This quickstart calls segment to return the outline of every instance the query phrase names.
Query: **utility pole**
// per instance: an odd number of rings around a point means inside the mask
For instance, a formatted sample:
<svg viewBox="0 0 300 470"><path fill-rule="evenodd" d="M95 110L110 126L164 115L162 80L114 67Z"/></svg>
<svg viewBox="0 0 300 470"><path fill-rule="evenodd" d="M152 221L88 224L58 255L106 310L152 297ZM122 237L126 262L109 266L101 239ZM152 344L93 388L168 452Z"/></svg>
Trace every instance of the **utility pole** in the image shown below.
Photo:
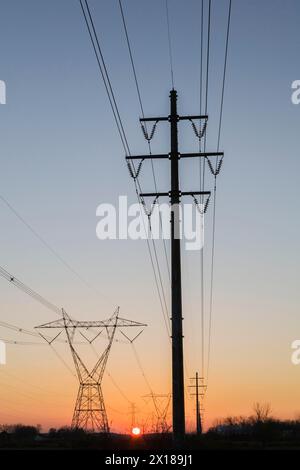
<svg viewBox="0 0 300 470"><path fill-rule="evenodd" d="M172 211L171 212L171 279L172 291L171 295L172 303L172 365L173 387L173 432L179 441L183 440L185 432L185 415L184 392L184 373L183 350L182 303L181 274L181 249L179 231L180 233L179 208L180 199L179 190L179 165L178 142L178 127L177 104L177 92L173 89L170 94L171 105L170 116L171 138L171 150L170 154L171 166L171 188L170 199Z"/></svg>
<svg viewBox="0 0 300 470"><path fill-rule="evenodd" d="M199 378L198 373L199 372L196 372L196 376L192 378L191 379L191 380L195 380L195 384L188 387L195 388L195 393L190 395L197 397L196 398L196 429L197 435L201 435L202 433L202 424L201 415L200 398L198 397L204 397L204 392L199 393L199 389L202 388L202 389L206 389L206 387L203 383L203 377ZM201 381L201 383L198 382Z"/></svg>
<svg viewBox="0 0 300 470"><path fill-rule="evenodd" d="M136 405L135 403L131 403L130 408L131 412L130 410L131 418L131 432L134 427L135 429L136 424Z"/></svg>
<svg viewBox="0 0 300 470"><path fill-rule="evenodd" d="M186 116L179 116L177 113L177 91L172 89L170 93L170 115L165 117L140 118L140 120L146 140L150 141L153 136L157 123L161 121L165 121L170 123L170 141L171 147L170 154L126 156L131 176L136 179L139 174L129 165L135 160L140 160L139 169L144 160L148 159L152 160L157 159L169 159L171 164L171 188L169 192L157 193L140 193L140 198L144 204L144 197L154 197L156 198L164 196L169 197L171 206L171 285L172 292L171 297L172 304L171 308L172 340L172 395L173 417L173 434L175 443L178 447L183 444L185 433L184 377L183 342L182 292L181 285L181 254L179 209L182 196L193 196L198 195L210 197L210 191L195 191L181 192L179 182L179 160L183 158L198 157L223 156L223 153L219 152L214 153L206 152L181 154L178 150L178 121L187 120L193 122L193 120L203 120L207 121L208 115ZM149 137L145 123L153 121L154 125Z"/></svg>

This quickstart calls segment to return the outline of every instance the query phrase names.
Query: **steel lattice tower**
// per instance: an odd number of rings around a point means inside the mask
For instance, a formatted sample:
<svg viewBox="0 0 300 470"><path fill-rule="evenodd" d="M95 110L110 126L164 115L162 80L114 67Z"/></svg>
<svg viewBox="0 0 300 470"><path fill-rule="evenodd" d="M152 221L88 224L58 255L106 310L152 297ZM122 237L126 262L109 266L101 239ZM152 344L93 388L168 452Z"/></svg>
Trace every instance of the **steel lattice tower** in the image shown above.
<svg viewBox="0 0 300 470"><path fill-rule="evenodd" d="M143 396L143 398L150 398L154 406L156 418L156 422L154 431L157 433L168 433L172 426L168 424L167 420L167 416L171 399L171 394L156 394L151 391L151 393L147 395Z"/></svg>
<svg viewBox="0 0 300 470"><path fill-rule="evenodd" d="M79 382L79 387L72 420L72 429L80 428L94 432L98 432L109 433L109 426L102 389L101 385L106 365L117 327L143 327L147 325L140 323L124 319L119 317L119 306L114 313L108 320L100 321L77 321L70 318L66 312L62 309L62 319L35 327L38 329L50 328L60 330L60 332L50 341L40 333L41 336L50 344L57 339L63 330L65 331ZM88 370L86 366L75 347L74 337L77 329L81 329L94 332L96 336L91 340L87 339L81 331L81 336L91 344L98 338L102 331L106 331L108 343L92 370Z"/></svg>

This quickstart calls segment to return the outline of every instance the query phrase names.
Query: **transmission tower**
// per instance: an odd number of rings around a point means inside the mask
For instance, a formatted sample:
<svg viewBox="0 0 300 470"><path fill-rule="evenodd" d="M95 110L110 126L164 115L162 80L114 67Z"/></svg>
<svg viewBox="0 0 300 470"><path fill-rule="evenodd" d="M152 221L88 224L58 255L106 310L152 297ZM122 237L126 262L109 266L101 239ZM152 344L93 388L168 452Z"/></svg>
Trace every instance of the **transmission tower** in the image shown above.
<svg viewBox="0 0 300 470"><path fill-rule="evenodd" d="M152 392L149 394L142 397L145 398L150 398L152 401L154 406L156 418L155 431L157 433L166 433L170 431L171 427L167 422L167 416L170 404L171 398L171 394L156 394Z"/></svg>
<svg viewBox="0 0 300 470"><path fill-rule="evenodd" d="M72 429L80 428L94 432L99 432L108 433L109 429L108 420L101 385L106 365L115 334L117 328L134 327L139 327L144 328L145 324L124 319L119 317L119 306L114 313L108 320L100 321L77 321L70 318L66 312L62 309L62 319L44 324L36 327L38 330L45 329L52 329L56 330L54 338L49 340L40 332L38 333L51 345L63 331L65 331L79 382L79 387L72 422ZM91 344L105 331L108 343L103 352L92 369L89 370L78 353L74 339L77 330L79 330L81 337ZM87 339L87 332L93 332L93 339Z"/></svg>
<svg viewBox="0 0 300 470"><path fill-rule="evenodd" d="M140 193L141 202L145 205L144 197L154 197L155 201L160 197L164 196L169 197L171 208L171 285L172 293L171 298L172 306L171 310L172 316L171 320L172 324L172 396L173 418L173 432L175 445L180 446L184 440L185 432L184 380L183 339L182 297L181 282L181 253L179 209L182 196L192 196L197 203L195 196L199 194L202 200L207 195L207 199L204 205L206 210L211 192L207 191L181 191L179 183L179 159L197 157L206 158L210 164L208 157L223 157L223 152L216 152L180 153L178 147L178 123L183 120L191 122L196 135L200 140L205 134L208 117L207 115L187 116L179 116L177 113L177 91L172 89L170 93L170 116L161 117L141 118L140 120L145 138L149 143L153 136L158 122L163 121L170 123L170 152L167 154L149 155L126 156L131 176L136 179L140 170L144 160L170 159L171 186L170 191L159 193ZM155 123L151 132L148 133L144 124L151 121ZM134 160L140 161L137 172L131 167L130 162ZM198 130L193 120L205 121L204 125Z"/></svg>

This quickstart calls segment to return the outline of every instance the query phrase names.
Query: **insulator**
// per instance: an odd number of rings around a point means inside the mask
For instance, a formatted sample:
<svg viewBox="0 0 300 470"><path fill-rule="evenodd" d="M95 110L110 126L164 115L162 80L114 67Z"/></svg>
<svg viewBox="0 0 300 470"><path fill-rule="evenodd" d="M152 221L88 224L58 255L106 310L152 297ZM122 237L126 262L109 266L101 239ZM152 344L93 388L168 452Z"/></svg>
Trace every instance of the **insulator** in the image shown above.
<svg viewBox="0 0 300 470"><path fill-rule="evenodd" d="M201 130L201 125L200 123L199 132L194 122L190 119L191 124L195 134L198 139L201 140L203 137L205 133L207 126L207 120L205 120L205 122Z"/></svg>
<svg viewBox="0 0 300 470"><path fill-rule="evenodd" d="M201 210L199 202L195 196L193 194L192 198L193 197L194 202L196 206L197 211L202 215L202 210Z"/></svg>
<svg viewBox="0 0 300 470"><path fill-rule="evenodd" d="M151 206L150 210L147 210L147 208L144 199L141 199L141 202L143 206L144 210L145 213L148 218L149 219L150 219L153 212L154 208L157 203L159 196L157 195L154 200Z"/></svg>
<svg viewBox="0 0 300 470"><path fill-rule="evenodd" d="M150 141L153 137L156 130L157 122L159 121L157 121L155 122L150 135L150 139L149 139Z"/></svg>
<svg viewBox="0 0 300 470"><path fill-rule="evenodd" d="M127 165L128 169L129 172L131 177L134 179L135 179L135 177L133 171L133 170L129 161L127 161Z"/></svg>
<svg viewBox="0 0 300 470"><path fill-rule="evenodd" d="M217 166L216 170L215 171L210 160L208 159L210 158L206 158L207 162L208 162L209 168L211 172L214 176L217 176L220 172L223 162L223 158L221 158Z"/></svg>
<svg viewBox="0 0 300 470"><path fill-rule="evenodd" d="M148 136L145 128L143 124L141 124L142 129L145 139L148 140Z"/></svg>
<svg viewBox="0 0 300 470"><path fill-rule="evenodd" d="M208 163L209 168L212 174L215 176L215 172L212 165L211 161L209 160L210 159L206 157L206 159Z"/></svg>
<svg viewBox="0 0 300 470"><path fill-rule="evenodd" d="M197 209L200 214L203 215L205 213L206 213L210 200L210 196L208 197L206 201L203 210L200 206L200 204L196 197L194 195L192 196Z"/></svg>
<svg viewBox="0 0 300 470"><path fill-rule="evenodd" d="M218 175L220 172L223 162L223 158L219 161L218 166L216 171L216 175Z"/></svg>
<svg viewBox="0 0 300 470"><path fill-rule="evenodd" d="M144 159L142 159L139 163L138 167L135 174L135 179L138 178L141 170Z"/></svg>
<svg viewBox="0 0 300 470"><path fill-rule="evenodd" d="M135 180L137 179L140 173L144 159L143 158L140 162L136 171L134 171L130 162L128 160L127 162L127 166L131 177Z"/></svg>
<svg viewBox="0 0 300 470"><path fill-rule="evenodd" d="M138 166L138 168L136 172L136 177L138 177L141 169L142 163L141 161Z"/></svg>
<svg viewBox="0 0 300 470"><path fill-rule="evenodd" d="M151 141L155 133L156 129L156 128L158 121L155 121L155 122L150 133L150 137L146 129L146 127L142 122L141 125L142 129L145 139L149 142Z"/></svg>
<svg viewBox="0 0 300 470"><path fill-rule="evenodd" d="M207 211L207 209L209 205L210 200L210 196L209 196L206 201L204 208L204 213L208 212Z"/></svg>
<svg viewBox="0 0 300 470"><path fill-rule="evenodd" d="M155 206L157 203L158 197L160 196L156 196L152 204L151 208L149 212L149 216L150 218L152 214Z"/></svg>

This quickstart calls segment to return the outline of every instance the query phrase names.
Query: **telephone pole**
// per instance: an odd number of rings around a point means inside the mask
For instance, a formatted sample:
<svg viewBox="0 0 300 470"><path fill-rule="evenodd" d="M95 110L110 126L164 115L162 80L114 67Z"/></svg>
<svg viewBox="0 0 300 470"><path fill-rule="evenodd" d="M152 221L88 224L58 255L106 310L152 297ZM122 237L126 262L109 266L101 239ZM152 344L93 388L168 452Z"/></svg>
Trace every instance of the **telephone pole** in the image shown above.
<svg viewBox="0 0 300 470"><path fill-rule="evenodd" d="M172 90L170 94L171 104L170 122L171 132L171 151L170 155L171 165L171 187L170 200L172 209L171 214L171 279L172 291L171 295L172 301L172 347L173 403L173 430L174 436L178 436L178 440L182 440L185 433L185 417L184 394L184 372L183 349L182 304L181 271L181 250L179 232L179 205L180 201L179 188L179 165L178 140L177 92Z"/></svg>
<svg viewBox="0 0 300 470"><path fill-rule="evenodd" d="M130 408L131 412L130 410L131 418L131 432L134 427L135 429L136 424L136 405L135 403L131 403Z"/></svg>
<svg viewBox="0 0 300 470"><path fill-rule="evenodd" d="M206 389L206 385L203 384L203 377L201 377L199 379L198 372L196 372L196 376L192 378L191 379L191 380L195 380L195 384L188 387L193 388L195 388L195 393L190 395L197 397L196 398L196 429L197 435L201 435L202 433L202 424L201 415L200 398L198 397L204 397L204 391L199 393L199 389L203 389L204 390ZM201 383L198 382L200 381Z"/></svg>
<svg viewBox="0 0 300 470"><path fill-rule="evenodd" d="M177 91L172 89L170 93L170 116L162 117L141 118L140 120L146 140L150 141L153 136L157 123L161 121L165 121L170 123L170 154L126 156L131 175L136 179L139 176L129 164L135 160L140 160L139 169L144 160L148 159L152 160L157 159L169 159L171 164L171 188L169 192L157 193L140 193L140 197L143 203L145 197L169 197L171 206L171 300L172 304L171 308L172 340L172 396L173 418L173 433L175 444L180 445L183 443L185 435L185 415L184 392L184 371L183 348L183 331L181 273L181 258L180 225L179 214L181 196L190 196L195 197L195 195L210 196L210 191L195 191L181 192L179 184L179 160L182 158L199 157L224 156L221 152L212 153L204 152L181 154L178 150L178 125L179 121L186 120L193 122L193 120L203 120L207 121L208 115L186 116L179 116L177 113ZM149 137L145 123L153 121L154 125Z"/></svg>

